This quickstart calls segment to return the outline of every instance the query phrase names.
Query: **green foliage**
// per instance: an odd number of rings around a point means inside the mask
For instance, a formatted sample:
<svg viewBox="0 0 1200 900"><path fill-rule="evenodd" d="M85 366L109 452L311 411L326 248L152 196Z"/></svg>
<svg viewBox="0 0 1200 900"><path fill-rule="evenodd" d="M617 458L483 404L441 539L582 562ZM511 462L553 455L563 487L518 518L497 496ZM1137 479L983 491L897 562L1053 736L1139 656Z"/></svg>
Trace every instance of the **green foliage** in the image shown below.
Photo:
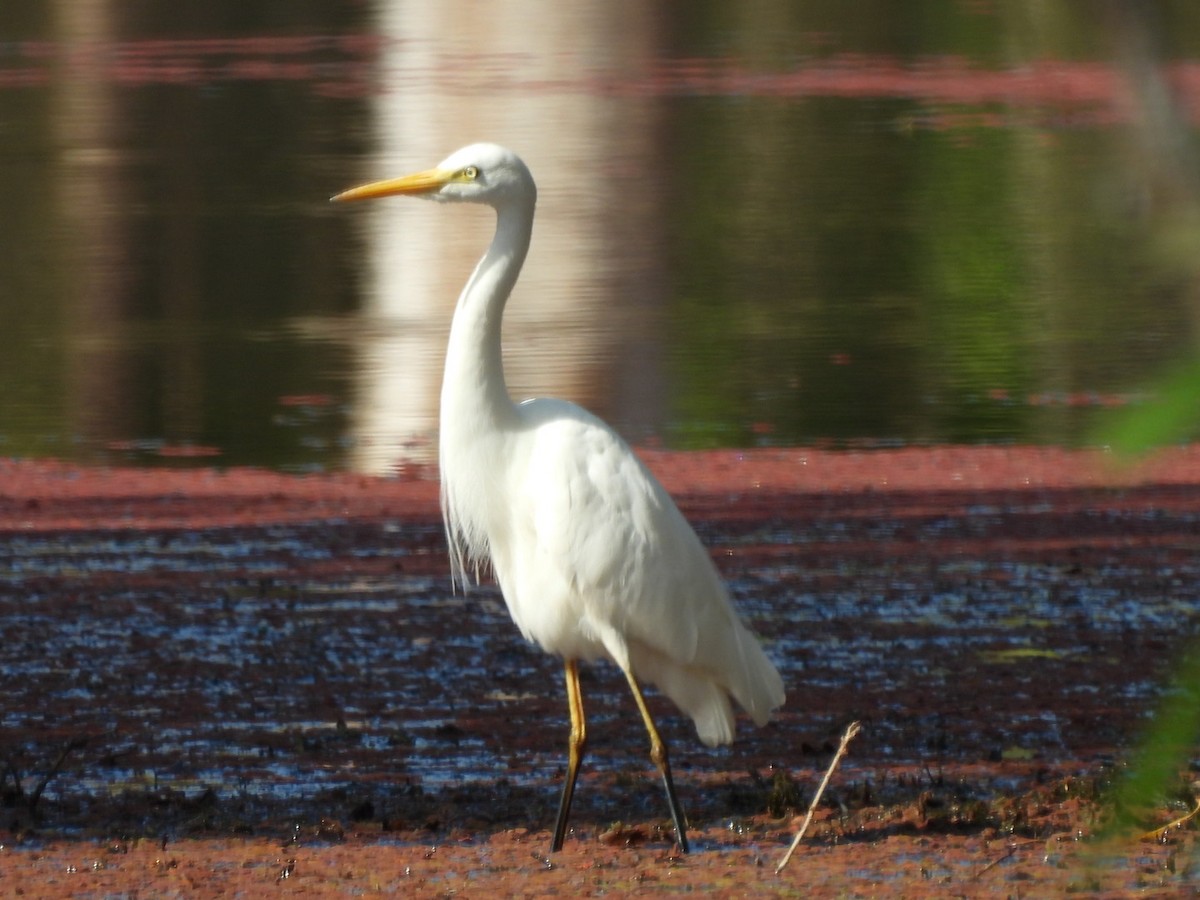
<svg viewBox="0 0 1200 900"><path fill-rule="evenodd" d="M1181 659L1177 676L1162 702L1144 738L1130 763L1126 776L1117 784L1113 797L1114 817L1105 834L1110 837L1126 834L1133 829L1144 831L1149 824L1140 820L1140 816L1150 809L1161 807L1186 760L1190 757L1200 736L1200 646L1193 645ZM1194 803L1194 798L1188 797L1189 804Z"/></svg>
<svg viewBox="0 0 1200 900"><path fill-rule="evenodd" d="M1124 778L1117 785L1112 798L1114 816L1106 833L1111 838L1148 827L1138 817L1147 810L1160 807L1200 741L1200 644L1193 643L1180 657L1177 672L1134 755ZM1097 432L1099 441L1110 444L1126 461L1194 435L1200 422L1200 359L1192 359L1169 369L1150 387L1148 400L1110 416Z"/></svg>
<svg viewBox="0 0 1200 900"><path fill-rule="evenodd" d="M1097 443L1108 443L1119 455L1127 458L1147 453L1155 448L1194 438L1200 425L1200 357L1172 367L1150 385L1146 400L1116 412L1101 422L1097 432Z"/></svg>

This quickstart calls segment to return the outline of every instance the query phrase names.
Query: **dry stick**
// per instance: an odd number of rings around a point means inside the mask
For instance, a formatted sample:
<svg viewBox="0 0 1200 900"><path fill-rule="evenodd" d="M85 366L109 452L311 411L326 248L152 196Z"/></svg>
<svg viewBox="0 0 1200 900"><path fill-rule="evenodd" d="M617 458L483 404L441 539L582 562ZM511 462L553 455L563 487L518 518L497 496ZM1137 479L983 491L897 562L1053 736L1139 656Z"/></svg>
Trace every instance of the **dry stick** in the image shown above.
<svg viewBox="0 0 1200 900"><path fill-rule="evenodd" d="M1165 825L1151 831L1144 833L1139 836L1141 840L1158 840L1164 837L1169 830L1180 826L1200 814L1200 801L1197 801L1197 805L1189 813L1172 821Z"/></svg>
<svg viewBox="0 0 1200 900"><path fill-rule="evenodd" d="M775 873L779 874L787 864L806 832L811 822L818 804L836 767L845 753L849 743L861 730L861 724L856 720L850 724L843 735L839 746L810 804L804 820L795 836L791 845L776 868Z"/></svg>
<svg viewBox="0 0 1200 900"><path fill-rule="evenodd" d="M972 877L972 880L976 880L989 871L1015 855L1017 848L1015 845L1009 845L1004 855L993 860L975 873Z"/></svg>
<svg viewBox="0 0 1200 900"><path fill-rule="evenodd" d="M29 796L25 798L28 811L33 814L43 794L49 783L62 769L70 753L87 745L89 738L85 736L71 738L60 750L58 756L48 771L42 778Z"/></svg>
<svg viewBox="0 0 1200 900"><path fill-rule="evenodd" d="M1015 855L1018 850L1026 847L1045 843L1044 841L1036 839L1032 839L1027 841L1012 843L1007 846L1006 851L1003 856L993 860L972 875L970 880L976 880L989 871Z"/></svg>

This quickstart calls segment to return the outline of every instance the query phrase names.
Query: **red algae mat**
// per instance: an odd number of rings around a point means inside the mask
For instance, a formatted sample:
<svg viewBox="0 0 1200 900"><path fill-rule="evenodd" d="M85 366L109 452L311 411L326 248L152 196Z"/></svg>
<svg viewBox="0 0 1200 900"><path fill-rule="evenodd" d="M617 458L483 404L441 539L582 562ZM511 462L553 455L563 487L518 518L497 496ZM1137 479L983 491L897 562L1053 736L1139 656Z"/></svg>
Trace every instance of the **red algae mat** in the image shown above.
<svg viewBox="0 0 1200 900"><path fill-rule="evenodd" d="M789 702L767 728L743 727L733 748L709 751L669 706L653 696L691 828L692 854L675 851L664 802L624 680L609 666L588 667L584 683L590 741L565 851L547 853L568 732L560 664L522 642L491 585L458 595L450 589L433 472L414 467L386 480L347 475L294 477L258 471L107 469L38 461L0 461L0 895L30 897L480 896L661 895L852 897L1180 896L1200 887L1195 834L1189 822L1157 840L1098 840L1112 812L1109 798L1195 631L1200 571L1200 447L1175 448L1136 465L1121 465L1103 453L1049 449L951 447L855 452L792 449L644 454L714 553L738 605L784 673ZM774 871L846 725L865 725L833 779L807 838L782 874ZM1133 812L1147 830L1188 813L1195 793L1185 772L1152 808Z"/></svg>

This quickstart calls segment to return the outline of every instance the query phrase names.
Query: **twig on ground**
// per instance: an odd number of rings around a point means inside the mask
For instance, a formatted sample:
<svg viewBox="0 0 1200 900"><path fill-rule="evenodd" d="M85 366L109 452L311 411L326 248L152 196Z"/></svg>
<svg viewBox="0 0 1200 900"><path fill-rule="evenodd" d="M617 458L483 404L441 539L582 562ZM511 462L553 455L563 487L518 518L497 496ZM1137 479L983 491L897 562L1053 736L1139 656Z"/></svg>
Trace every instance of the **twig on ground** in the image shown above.
<svg viewBox="0 0 1200 900"><path fill-rule="evenodd" d="M1044 843L1043 841L1037 840L1026 840L1028 841L1015 842L1008 844L1006 848L1006 852L1001 856L993 860L974 873L971 877L971 880L976 880L986 873L1015 855L1018 850L1027 847Z"/></svg>
<svg viewBox="0 0 1200 900"><path fill-rule="evenodd" d="M0 775L0 792L2 792L6 782L11 779L13 785L11 796L13 802L23 804L32 817L37 815L37 807L44 792L50 783L62 769L69 755L73 752L87 745L89 741L89 737L75 737L67 741L60 749L56 758L30 793L26 793L23 786L22 777L12 757L5 760Z"/></svg>
<svg viewBox="0 0 1200 900"><path fill-rule="evenodd" d="M1200 801L1198 801L1195 807L1188 813L1156 829L1144 833L1140 835L1140 840L1159 840L1163 838L1168 831L1181 825L1200 814Z"/></svg>
<svg viewBox="0 0 1200 900"><path fill-rule="evenodd" d="M846 751L849 743L861 731L861 724L856 720L849 725L843 735L839 746L830 764L811 801L805 817L790 846L776 868L775 873L779 874L787 864L791 857L803 838L811 822L818 804L833 773Z"/></svg>
<svg viewBox="0 0 1200 900"><path fill-rule="evenodd" d="M45 790L52 779L56 777L63 767L69 755L74 751L85 747L90 740L87 736L71 738L60 750L58 756L27 798L27 806L30 813L35 814L37 806Z"/></svg>

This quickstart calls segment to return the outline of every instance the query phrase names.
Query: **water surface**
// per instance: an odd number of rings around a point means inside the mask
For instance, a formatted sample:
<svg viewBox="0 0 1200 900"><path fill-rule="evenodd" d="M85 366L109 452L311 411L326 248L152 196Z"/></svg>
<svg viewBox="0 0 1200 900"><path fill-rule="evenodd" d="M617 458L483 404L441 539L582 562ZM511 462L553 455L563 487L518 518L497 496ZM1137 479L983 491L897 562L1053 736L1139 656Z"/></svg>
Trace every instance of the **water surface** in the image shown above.
<svg viewBox="0 0 1200 900"><path fill-rule="evenodd" d="M946 441L1084 443L1099 410L1141 402L1156 371L1196 346L1195 112L1200 101L1197 14L1179 7L1157 19L1079 12L1077 5L931 2L912 4L691 4L652 11L633 1L527 11L526 5L411 2L252 11L224 1L178 16L109 2L0 13L0 193L8 222L1 248L0 454L88 460L390 471L399 460L428 459L434 441L441 358L455 296L489 236L487 213L394 199L363 208L331 208L327 196L360 180L426 167L467 141L491 139L517 148L540 181L539 217L532 252L506 318L507 369L513 393L566 395L604 415L632 439L683 447L772 443L868 446Z"/></svg>

